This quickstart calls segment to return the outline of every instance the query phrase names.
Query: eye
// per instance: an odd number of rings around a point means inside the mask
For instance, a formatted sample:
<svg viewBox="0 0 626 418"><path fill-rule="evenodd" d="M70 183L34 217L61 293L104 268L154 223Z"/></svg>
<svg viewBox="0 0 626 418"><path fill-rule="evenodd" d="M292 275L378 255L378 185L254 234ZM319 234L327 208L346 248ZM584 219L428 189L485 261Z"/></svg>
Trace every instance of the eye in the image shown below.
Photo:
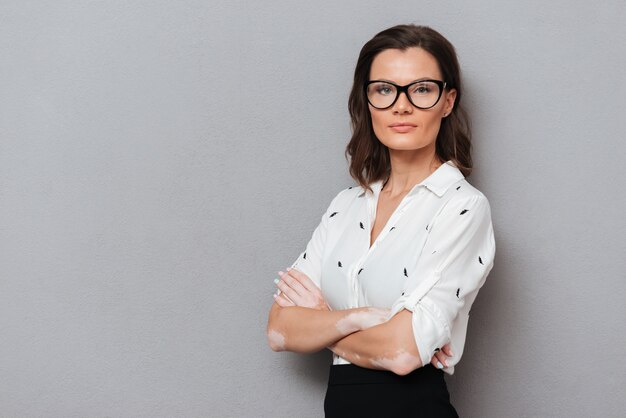
<svg viewBox="0 0 626 418"><path fill-rule="evenodd" d="M413 93L422 95L423 94L427 94L432 93L433 89L430 83L417 83L410 89Z"/></svg>
<svg viewBox="0 0 626 418"><path fill-rule="evenodd" d="M374 93L378 95L385 96L391 95L395 94L395 88L394 86L387 83L375 83L371 84L369 89L370 93Z"/></svg>

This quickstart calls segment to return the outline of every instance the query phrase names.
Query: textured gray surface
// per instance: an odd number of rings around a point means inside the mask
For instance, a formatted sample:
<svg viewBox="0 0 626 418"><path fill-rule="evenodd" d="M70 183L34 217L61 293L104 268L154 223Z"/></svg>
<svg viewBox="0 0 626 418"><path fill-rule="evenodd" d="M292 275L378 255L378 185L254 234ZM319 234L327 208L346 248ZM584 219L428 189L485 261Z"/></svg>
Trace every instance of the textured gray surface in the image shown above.
<svg viewBox="0 0 626 418"><path fill-rule="evenodd" d="M393 1L301 2L135 2L117 1L31 2L3 0L0 4L0 397L0 417L320 417L330 355L323 353L308 357L270 351L263 336L275 274L299 254L333 195L351 183L342 153L349 134L347 100L354 63L361 45L378 31L397 23L427 23L444 33L458 48L474 123L476 172L468 179L490 198L498 248L495 266L472 311L466 352L449 384L453 402L463 417L619 417L625 411L626 363L620 360L626 344L625 171L624 166L626 35L624 1L584 2Z"/></svg>

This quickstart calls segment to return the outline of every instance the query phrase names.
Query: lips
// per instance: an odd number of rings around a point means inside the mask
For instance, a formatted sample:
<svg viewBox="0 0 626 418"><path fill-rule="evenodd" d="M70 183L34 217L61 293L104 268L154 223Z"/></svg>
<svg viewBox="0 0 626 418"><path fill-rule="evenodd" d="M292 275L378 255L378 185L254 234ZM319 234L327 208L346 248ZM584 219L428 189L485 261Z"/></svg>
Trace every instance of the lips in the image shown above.
<svg viewBox="0 0 626 418"><path fill-rule="evenodd" d="M406 123L397 123L389 125L390 128L396 132L403 133L409 132L410 131L416 128L416 124Z"/></svg>
<svg viewBox="0 0 626 418"><path fill-rule="evenodd" d="M416 127L416 125L411 123L396 123L389 125L389 127Z"/></svg>

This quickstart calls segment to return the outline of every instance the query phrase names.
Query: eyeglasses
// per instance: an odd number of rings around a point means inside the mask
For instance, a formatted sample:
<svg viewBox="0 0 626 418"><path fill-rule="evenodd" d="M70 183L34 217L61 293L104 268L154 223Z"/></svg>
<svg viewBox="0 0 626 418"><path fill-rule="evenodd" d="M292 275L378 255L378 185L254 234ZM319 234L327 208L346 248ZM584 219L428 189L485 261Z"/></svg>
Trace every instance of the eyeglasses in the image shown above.
<svg viewBox="0 0 626 418"><path fill-rule="evenodd" d="M425 79L413 82L404 86L400 86L389 81L377 80L373 80L368 82L365 87L368 102L376 109L387 109L394 105L398 98L400 93L404 92L411 104L417 108L422 109L429 109L433 107L437 104L441 97L443 90L446 86L446 82L438 80Z"/></svg>

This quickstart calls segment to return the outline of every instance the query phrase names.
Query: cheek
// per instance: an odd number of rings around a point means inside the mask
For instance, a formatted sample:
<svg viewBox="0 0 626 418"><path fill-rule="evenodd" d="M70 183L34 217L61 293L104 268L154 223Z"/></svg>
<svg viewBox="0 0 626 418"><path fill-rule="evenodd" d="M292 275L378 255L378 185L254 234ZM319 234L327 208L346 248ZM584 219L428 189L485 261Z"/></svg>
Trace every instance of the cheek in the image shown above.
<svg viewBox="0 0 626 418"><path fill-rule="evenodd" d="M440 117L436 116L435 116L429 120L428 125L428 129L432 136L436 139L440 129L442 121Z"/></svg>
<svg viewBox="0 0 626 418"><path fill-rule="evenodd" d="M384 134L384 127L387 125L385 119L384 115L379 112L372 112L370 111L372 125L375 135L380 139L382 134L383 136Z"/></svg>
<svg viewBox="0 0 626 418"><path fill-rule="evenodd" d="M424 128L428 131L437 130L440 124L440 119L433 114L434 115L429 115L429 117L423 120L423 124Z"/></svg>

